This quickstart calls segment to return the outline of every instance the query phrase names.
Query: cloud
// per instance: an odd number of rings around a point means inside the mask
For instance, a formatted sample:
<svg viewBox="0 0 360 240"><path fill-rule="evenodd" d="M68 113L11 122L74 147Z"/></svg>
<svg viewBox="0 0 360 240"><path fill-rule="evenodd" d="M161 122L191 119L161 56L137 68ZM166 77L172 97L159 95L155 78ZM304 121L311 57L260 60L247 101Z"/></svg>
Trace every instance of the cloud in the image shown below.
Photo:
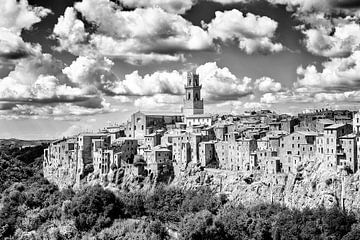
<svg viewBox="0 0 360 240"><path fill-rule="evenodd" d="M359 32L360 30L356 19L360 16L360 12L359 8L341 7L342 2L346 6L347 2L351 5L353 4L351 0L266 0L269 2L275 4L279 4L287 6L288 11L293 12L293 16L303 23L295 28L300 29L305 36L304 42L308 51L316 55L327 57L342 57L347 56L355 50L359 49Z"/></svg>
<svg viewBox="0 0 360 240"><path fill-rule="evenodd" d="M32 101L36 100L41 101L57 102L63 100L75 100L78 96L82 96L82 92L81 89L71 86L67 78L64 77L62 73L62 62L55 59L49 54L43 54L37 51L36 55L26 58L20 59L16 64L14 69L7 76L0 80L0 99L11 101Z"/></svg>
<svg viewBox="0 0 360 240"><path fill-rule="evenodd" d="M97 90L107 94L113 94L110 89L113 89L115 82L119 80L117 77L111 70L114 64L112 61L106 58L98 58L98 59L87 57L80 56L69 66L63 69L62 71L69 79L73 83L74 83L82 89L88 94L96 94Z"/></svg>
<svg viewBox="0 0 360 240"><path fill-rule="evenodd" d="M209 62L198 67L196 71L199 75L202 86L202 91L205 101L213 101L236 100L251 94L253 89L251 85L252 81L249 77L245 77L242 79L237 78L227 67L221 68L214 62ZM158 94L183 95L184 93L185 76L181 73L177 71L168 72L164 71L160 71L142 76L139 75L138 71L134 71L133 73L125 75L125 79L117 82L111 90L115 95L136 96L153 96Z"/></svg>
<svg viewBox="0 0 360 240"><path fill-rule="evenodd" d="M70 126L70 127L60 134L59 135L63 137L70 137L75 136L79 134L84 132L88 132L91 128L92 129L91 125L84 123L80 124L75 124Z"/></svg>
<svg viewBox="0 0 360 240"><path fill-rule="evenodd" d="M142 7L140 8L158 7L170 13L184 14L186 11L192 8L192 6L196 4L197 0L120 0L119 2L122 4L127 7L133 8Z"/></svg>
<svg viewBox="0 0 360 240"><path fill-rule="evenodd" d="M255 85L258 90L262 92L277 92L281 90L282 88L282 87L281 83L277 82L273 79L268 77L263 77L259 79L258 78L255 82Z"/></svg>
<svg viewBox="0 0 360 240"><path fill-rule="evenodd" d="M265 109L270 107L270 105L268 104L256 102L247 102L243 104L244 108L247 109Z"/></svg>
<svg viewBox="0 0 360 240"><path fill-rule="evenodd" d="M182 103L183 97L184 96L180 96L165 94L157 94L153 96L147 96L141 97L135 100L134 102L134 106L139 109L144 110L156 110L158 111L159 109L168 111L169 112L180 112L180 108Z"/></svg>
<svg viewBox="0 0 360 240"><path fill-rule="evenodd" d="M65 50L77 55L107 56L109 57L123 59L133 64L143 64L152 61L180 61L184 59L182 51L191 51L208 49L212 47L212 41L208 34L201 27L195 26L179 15L167 12L160 8L137 8L131 11L124 11L114 3L108 0L84 0L81 2L76 2L74 8L69 8L65 11L65 15L60 17L54 28L54 36L59 42L58 50ZM81 13L85 20L95 26L95 30L91 33L86 32L83 21L76 18L77 12Z"/></svg>
<svg viewBox="0 0 360 240"><path fill-rule="evenodd" d="M270 53L282 51L283 47L281 43L273 43L272 40L274 38L278 23L275 21L265 16L258 16L251 13L244 14L238 10L234 9L232 10L223 12L217 11L215 14L215 18L208 24L204 25L213 39L219 39L224 42L236 42L240 49L244 50L248 54L252 54L257 52L264 53Z"/></svg>
<svg viewBox="0 0 360 240"><path fill-rule="evenodd" d="M0 80L0 99L2 107L0 109L0 115L11 115L23 118L28 117L59 117L64 119L68 116L73 116L90 115L108 112L115 110L103 99L103 95L112 95L113 93L108 90L117 80L111 69L113 63L109 60L105 58L101 59L94 59L87 57L78 57L71 65L67 67L60 61L54 58L50 54L42 53L39 48L34 51L34 55L21 59L16 61L14 69L5 77Z"/></svg>
<svg viewBox="0 0 360 240"><path fill-rule="evenodd" d="M34 54L38 51L39 51L40 47L39 45L35 45L28 43L24 42L22 38L8 29L4 28L0 28L0 62L4 62L11 61L27 57Z"/></svg>
<svg viewBox="0 0 360 240"><path fill-rule="evenodd" d="M360 8L360 2L357 0L332 0L331 2L332 6L340 8L343 8L348 9L348 8L352 9L356 8Z"/></svg>
<svg viewBox="0 0 360 240"><path fill-rule="evenodd" d="M207 0L209 1L216 2L220 3L224 5L238 3L245 3L250 2L255 0Z"/></svg>
<svg viewBox="0 0 360 240"><path fill-rule="evenodd" d="M29 29L36 23L40 22L42 18L46 16L51 13L51 10L41 7L34 7L29 5L27 0L0 0L0 27L6 28L11 31L15 33L20 34L23 29Z"/></svg>
<svg viewBox="0 0 360 240"><path fill-rule="evenodd" d="M36 44L32 44L24 42L21 36L22 29L31 29L34 24L39 22L52 11L42 7L31 7L26 0L17 1L15 0L4 0L0 2L0 64L13 65L16 60L33 55L41 49L40 45Z"/></svg>
<svg viewBox="0 0 360 240"><path fill-rule="evenodd" d="M353 54L346 58L333 58L326 62L322 63L322 70L320 71L313 65L309 65L305 68L301 66L297 69L297 73L299 77L294 87L300 88L304 88L311 92L318 91L349 91L356 90L360 89L360 79L359 75L360 69L360 51L354 51Z"/></svg>
<svg viewBox="0 0 360 240"><path fill-rule="evenodd" d="M115 94L122 95L131 95L146 96L153 95L161 93L166 93L176 95L183 94L183 75L177 71L167 72L155 72L152 74L147 74L144 76L139 75L138 71L135 71L130 74L125 75L125 79L116 83L116 86L112 90Z"/></svg>
<svg viewBox="0 0 360 240"><path fill-rule="evenodd" d="M317 20L313 21L313 28L302 30L306 37L305 42L308 51L316 55L328 57L345 57L350 55L354 51L359 49L360 45L360 25L353 20L337 18L332 18L331 21L327 19L323 19L323 15L318 15L317 24L314 24Z"/></svg>
<svg viewBox="0 0 360 240"><path fill-rule="evenodd" d="M236 100L243 97L247 96L251 94L253 89L251 85L252 79L245 77L242 79L237 78L227 67L222 68L218 67L215 62L209 62L198 67L196 71L199 75L202 86L203 84L203 89L204 97L206 101Z"/></svg>
<svg viewBox="0 0 360 240"><path fill-rule="evenodd" d="M53 33L56 38L59 42L59 46L54 49L60 50L67 50L73 53L78 53L86 50L86 46L88 39L88 34L85 30L85 26L83 22L77 18L77 13L75 9L71 7L67 7L64 13L64 16L60 16L58 19L58 23L54 26Z"/></svg>
<svg viewBox="0 0 360 240"><path fill-rule="evenodd" d="M47 104L35 103L23 102L17 103L9 109L5 110L0 110L0 119L10 120L15 119L47 119L52 118L56 120L66 121L71 120L79 120L75 118L78 116L88 116L98 114L106 113L115 111L118 109L110 108L110 104L105 101L105 99L97 98L93 99L87 100L81 102L65 103L45 103Z"/></svg>

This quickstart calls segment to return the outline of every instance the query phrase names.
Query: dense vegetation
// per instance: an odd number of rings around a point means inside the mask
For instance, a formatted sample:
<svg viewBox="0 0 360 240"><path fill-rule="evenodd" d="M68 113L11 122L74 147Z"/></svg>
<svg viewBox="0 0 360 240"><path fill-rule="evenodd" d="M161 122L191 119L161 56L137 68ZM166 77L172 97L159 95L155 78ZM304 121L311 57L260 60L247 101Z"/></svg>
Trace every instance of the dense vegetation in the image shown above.
<svg viewBox="0 0 360 240"><path fill-rule="evenodd" d="M70 189L60 190L41 176L41 155L43 146L33 148L4 150L1 154L0 161L0 189L1 193L0 214L0 239L132 239L168 239L177 237L181 239L214 239L289 240L336 239L351 240L360 239L360 221L354 214L341 211L336 208L326 210L325 208L298 210L292 210L279 205L260 205L248 208L230 201L223 195L216 195L206 188L195 191L164 187L160 187L150 193L137 192L131 193L114 193L99 186L88 187L76 193Z"/></svg>

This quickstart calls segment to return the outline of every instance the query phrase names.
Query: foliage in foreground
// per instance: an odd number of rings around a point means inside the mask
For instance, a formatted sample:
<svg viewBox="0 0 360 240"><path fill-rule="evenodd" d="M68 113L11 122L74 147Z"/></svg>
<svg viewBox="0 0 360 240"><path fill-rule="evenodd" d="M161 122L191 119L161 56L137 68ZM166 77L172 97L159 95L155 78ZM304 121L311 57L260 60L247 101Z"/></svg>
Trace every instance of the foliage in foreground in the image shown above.
<svg viewBox="0 0 360 240"><path fill-rule="evenodd" d="M264 204L249 208L227 200L224 195L216 195L207 188L203 188L196 191L175 188L161 187L150 193L138 192L116 194L99 186L88 187L76 193L69 189L60 190L44 179L39 172L40 165L38 159L40 150L36 149L26 149L27 159L20 158L14 153L11 157L2 155L0 162L2 182L5 176L10 176L1 186L0 221L0 239L124 239L169 239L176 236L182 239L231 239L268 240L289 240L336 239L351 240L360 239L360 222L352 213L344 212L336 208L326 210L325 208L298 210L292 210L279 205L270 205Z"/></svg>

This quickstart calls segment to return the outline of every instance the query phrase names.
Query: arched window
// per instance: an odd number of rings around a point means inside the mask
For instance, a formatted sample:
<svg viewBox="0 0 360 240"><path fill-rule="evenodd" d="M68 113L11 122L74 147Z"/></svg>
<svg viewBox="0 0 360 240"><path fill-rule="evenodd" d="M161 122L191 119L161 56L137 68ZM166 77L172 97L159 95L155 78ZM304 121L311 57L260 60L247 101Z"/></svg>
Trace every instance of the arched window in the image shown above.
<svg viewBox="0 0 360 240"><path fill-rule="evenodd" d="M190 100L191 96L190 92L189 94L188 92L188 100Z"/></svg>
<svg viewBox="0 0 360 240"><path fill-rule="evenodd" d="M197 92L195 95L195 100L198 101L199 99L199 94Z"/></svg>

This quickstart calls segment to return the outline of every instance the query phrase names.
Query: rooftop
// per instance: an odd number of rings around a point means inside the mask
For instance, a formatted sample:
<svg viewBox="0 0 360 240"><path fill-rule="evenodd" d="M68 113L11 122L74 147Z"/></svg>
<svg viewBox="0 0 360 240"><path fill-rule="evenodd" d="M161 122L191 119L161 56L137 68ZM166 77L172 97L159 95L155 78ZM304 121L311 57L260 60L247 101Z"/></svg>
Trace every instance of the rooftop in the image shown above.
<svg viewBox="0 0 360 240"><path fill-rule="evenodd" d="M356 138L356 134L352 133L341 137L339 138Z"/></svg>
<svg viewBox="0 0 360 240"><path fill-rule="evenodd" d="M346 125L347 124L341 123L337 123L339 124L334 124L324 128L326 130L330 130L337 129Z"/></svg>
<svg viewBox="0 0 360 240"><path fill-rule="evenodd" d="M213 117L209 114L197 114L195 115L191 115L185 117L187 118L191 118L189 119L194 118L209 118Z"/></svg>
<svg viewBox="0 0 360 240"><path fill-rule="evenodd" d="M179 112L157 112L143 111L139 111L136 113L141 113L147 116L183 116L183 113Z"/></svg>
<svg viewBox="0 0 360 240"><path fill-rule="evenodd" d="M311 131L297 131L297 132L306 136L316 136L319 134L317 132Z"/></svg>
<svg viewBox="0 0 360 240"><path fill-rule="evenodd" d="M319 119L317 120L319 123L326 124L334 124L335 122L329 119Z"/></svg>

